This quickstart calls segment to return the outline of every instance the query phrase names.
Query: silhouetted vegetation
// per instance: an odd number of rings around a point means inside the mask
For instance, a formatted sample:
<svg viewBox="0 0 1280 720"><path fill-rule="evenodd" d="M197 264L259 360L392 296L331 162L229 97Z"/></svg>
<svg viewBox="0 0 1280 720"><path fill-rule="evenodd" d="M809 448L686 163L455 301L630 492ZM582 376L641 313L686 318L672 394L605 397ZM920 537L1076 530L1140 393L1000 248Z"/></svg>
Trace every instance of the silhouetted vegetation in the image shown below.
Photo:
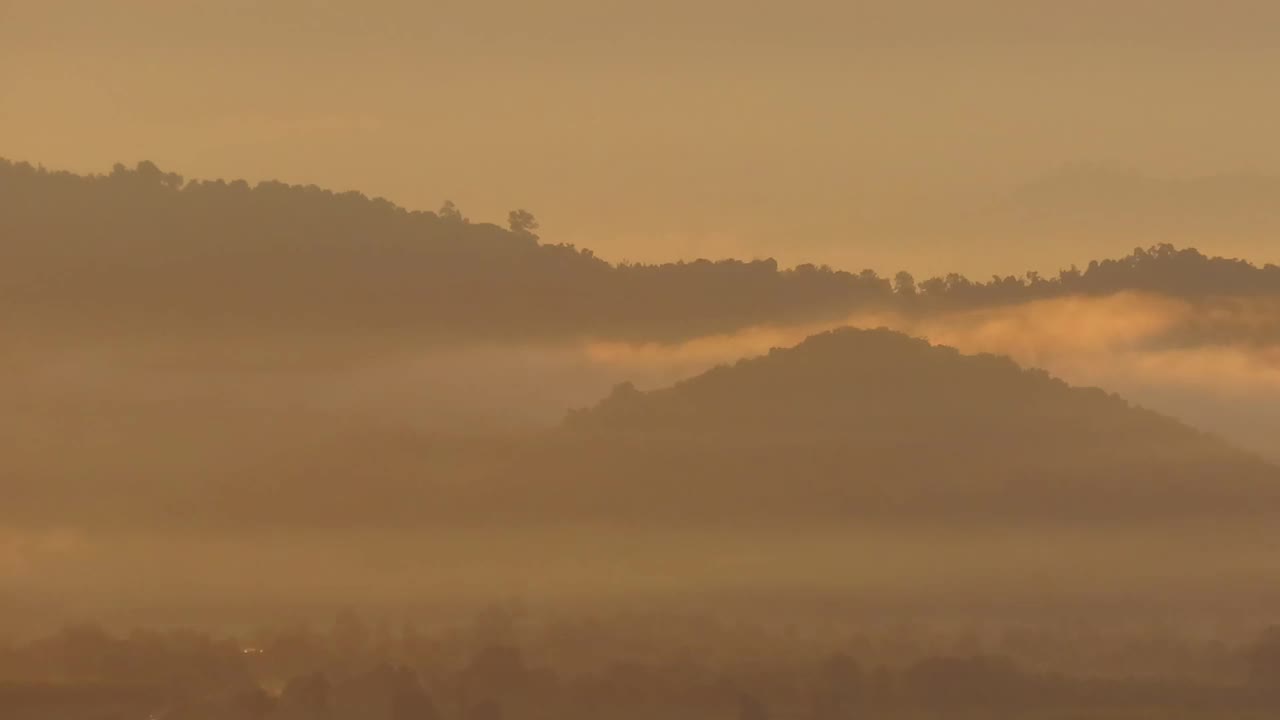
<svg viewBox="0 0 1280 720"><path fill-rule="evenodd" d="M273 182L186 181L147 162L99 176L81 176L0 160L0 278L16 322L34 323L49 330L69 325L80 333L156 332L351 331L461 337L581 336L668 339L729 331L751 325L834 319L859 310L886 308L915 311L1021 302L1064 295L1147 291L1183 298L1280 292L1280 266L1262 267L1162 245L1046 277L1033 272L976 282L957 274L917 281L902 271L892 281L870 270L851 272L806 264L783 270L772 260L699 260L658 265L610 264L585 249L539 242L532 213L512 210L506 228L467 220L451 202L436 213L405 210L385 200Z"/></svg>
<svg viewBox="0 0 1280 720"><path fill-rule="evenodd" d="M347 620L326 631L303 628L261 630L240 638L215 638L189 631L135 632L122 638L91 626L66 629L52 636L0 648L0 711L13 720L58 720L74 717L176 720L490 720L497 718L690 718L836 720L864 717L1064 717L1146 718L1154 716L1263 718L1280 709L1274 677L1246 674L1254 643L1191 642L1168 636L1094 636L1086 640L1068 633L1041 632L1035 652L1093 656L1100 662L1086 673L1035 667L1006 653L1017 635L1012 629L966 640L969 650L946 648L958 639L943 632L921 637L896 630L843 630L832 636L799 637L758 626L669 616L566 619L522 627L520 637L496 644L473 628L444 626L432 631ZM1156 668L1168 664L1157 648L1178 643L1187 664L1160 674L1127 675L1103 658L1133 652Z"/></svg>
<svg viewBox="0 0 1280 720"><path fill-rule="evenodd" d="M435 212L409 211L386 200L272 182L190 181L145 162L86 177L0 160L0 286L11 411L0 428L0 580L23 591L1 596L0 718L28 720L509 720L517 718L735 718L739 720L958 717L1273 717L1280 708L1280 633L1260 630L1274 604L1268 541L1280 508L1280 470L1227 442L1099 389L1078 387L999 355L971 355L888 330L839 329L646 391L629 382L556 424L416 426L417 411L444 393L413 395L403 416L389 419L385 400L353 413L358 396L400 392L433 372L474 406L502 416L495 376L539 369L527 348L644 354L645 343L697 339L763 325L832 327L859 313L922 321L1057 298L1143 293L1198 312L1161 314L1143 340L1170 344L1271 342L1279 337L1280 270L1162 244L1050 276L929 278L752 260L612 264L587 250L544 242L532 211L511 210L504 227L472 220L448 200ZM527 589L562 613L534 627L504 608L464 625L413 609L371 622L349 610L323 631L306 626L306 611L344 594L388 606L463 603L496 587ZM1096 626L1204 606L1203 614L1249 625L1249 631L1121 632ZM463 377L419 361L423 347L471 348L484 342L511 357ZM104 608L159 628L126 633L83 623L41 636L24 619L102 616ZM309 403L358 356L384 362L314 406ZM163 619L204 613L214 635ZM646 612L593 617L620 597ZM935 611L944 630L909 627ZM742 619L764 605L767 628ZM873 629L848 625L851 605Z"/></svg>

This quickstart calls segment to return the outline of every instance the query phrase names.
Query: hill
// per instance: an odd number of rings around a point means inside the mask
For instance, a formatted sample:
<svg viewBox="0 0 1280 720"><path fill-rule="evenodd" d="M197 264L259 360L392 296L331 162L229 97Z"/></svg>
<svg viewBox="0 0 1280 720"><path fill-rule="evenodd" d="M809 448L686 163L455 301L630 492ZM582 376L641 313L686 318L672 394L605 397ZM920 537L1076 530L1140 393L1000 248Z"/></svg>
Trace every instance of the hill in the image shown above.
<svg viewBox="0 0 1280 720"><path fill-rule="evenodd" d="M970 355L887 330L839 329L646 393L625 382L595 406L570 412L558 428L490 434L351 434L308 448L305 462L190 483L177 481L120 498L129 507L117 516L138 524L179 522L184 526L398 528L488 527L500 532L524 526L649 525L702 528L730 525L975 524L988 528L1043 524L1226 523L1273 519L1280 508L1280 469L1213 436L1096 388L1079 388L998 355ZM67 515L75 501L68 498L59 511Z"/></svg>
<svg viewBox="0 0 1280 720"><path fill-rule="evenodd" d="M902 272L893 281L870 270L850 272L805 264L787 270L771 259L674 262L656 265L605 262L588 250L541 241L530 216L514 213L510 229L469 220L449 203L438 212L407 210L381 198L271 182L189 180L144 161L131 169L118 164L109 174L80 176L0 159L0 299L10 333L29 331L78 339L202 335L348 335L369 338L517 339L586 337L666 341L766 324L842 322L853 312L888 309L912 312L1014 303L1072 294L1098 295L1135 290L1185 297L1280 293L1280 267L1216 258L1164 245L1050 276L1032 273L974 281L956 274L919 281Z"/></svg>
<svg viewBox="0 0 1280 720"><path fill-rule="evenodd" d="M132 170L119 165L109 174L83 176L0 160L0 292L11 326L63 332L78 338L119 335L262 334L408 335L425 339L527 339L586 336L677 338L774 321L831 316L891 292L886 279L810 267L781 272L773 260L674 263L660 266L613 265L572 246L539 242L531 217L514 215L511 229L468 220L450 203L437 212L407 210L383 199L273 182L188 181L145 161Z"/></svg>
<svg viewBox="0 0 1280 720"><path fill-rule="evenodd" d="M591 478L589 496L616 511L716 517L865 517L934 516L944 519L1004 517L1008 521L1051 517L1068 520L1204 517L1273 510L1280 495L1280 471L1218 439L1098 389L1072 387L1040 370L1024 369L1005 357L969 355L886 330L843 329L814 336L795 347L721 367L665 389L644 393L624 384L593 408L572 412L566 421L559 460L568 464L550 474L563 478Z"/></svg>

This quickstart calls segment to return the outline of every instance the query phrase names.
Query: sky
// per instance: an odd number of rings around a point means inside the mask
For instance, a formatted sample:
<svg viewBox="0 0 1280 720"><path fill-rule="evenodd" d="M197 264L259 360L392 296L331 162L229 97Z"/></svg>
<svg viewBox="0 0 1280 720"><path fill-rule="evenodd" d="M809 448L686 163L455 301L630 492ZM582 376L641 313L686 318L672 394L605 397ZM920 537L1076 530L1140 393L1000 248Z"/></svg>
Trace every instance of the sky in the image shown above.
<svg viewBox="0 0 1280 720"><path fill-rule="evenodd" d="M517 206L536 212L546 240L583 245L612 260L754 257L931 274L957 270L982 277L1034 268L1045 272L1165 239L1177 230L1104 220L1083 226L1058 223L1058 204L1030 225L1017 210L1019 187L1080 167L1177 183L1196 178L1280 176L1280 92L1273 80L1280 58L1280 5L1266 1L1131 0L1052 2L1001 0L798 0L791 2L560 0L221 0L0 0L0 156L88 173L147 158L186 177L273 179L381 195L412 209L433 209L450 198L474 219L500 222ZM1263 262L1279 260L1269 226L1172 240ZM1280 194L1262 194L1262 206L1280 208Z"/></svg>

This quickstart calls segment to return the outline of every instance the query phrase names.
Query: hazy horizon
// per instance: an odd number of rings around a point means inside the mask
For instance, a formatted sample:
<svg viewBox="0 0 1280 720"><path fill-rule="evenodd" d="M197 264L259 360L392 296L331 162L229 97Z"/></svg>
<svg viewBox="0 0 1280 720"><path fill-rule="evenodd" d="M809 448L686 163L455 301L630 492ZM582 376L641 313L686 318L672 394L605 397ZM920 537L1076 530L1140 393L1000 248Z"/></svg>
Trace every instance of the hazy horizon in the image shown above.
<svg viewBox="0 0 1280 720"><path fill-rule="evenodd" d="M1002 720L1272 720L1280 706L1280 91L1280 3L1269 1L798 0L786 4L703 0L0 0L0 717L4 720Z"/></svg>
<svg viewBox="0 0 1280 720"><path fill-rule="evenodd" d="M977 274L1043 271L1169 239L1209 252L1275 262L1275 182L1240 213L1272 215L1256 227L1204 230L1226 220L1218 203L1189 208L1177 185L1196 178L1280 175L1280 156L1269 137L1280 115L1280 99L1265 89L1280 52L1263 29L1280 21L1275 5L1263 2L1198 3L1090 2L1066 8L993 0L958 7L939 1L845 3L809 0L787 9L730 8L723 0L655 4L556 2L419 3L402 0L206 4L11 0L0 5L0 155L87 173L146 159L195 177L267 179L367 192L415 209L433 209L449 198L474 218L497 219L516 206L534 210L550 238L585 246L615 261L774 256L782 262ZM1105 216L1083 225L1022 218L1018 188L1080 166L1143 175L1174 186L1146 217ZM1158 219L1161 206L1204 216L1192 239Z"/></svg>

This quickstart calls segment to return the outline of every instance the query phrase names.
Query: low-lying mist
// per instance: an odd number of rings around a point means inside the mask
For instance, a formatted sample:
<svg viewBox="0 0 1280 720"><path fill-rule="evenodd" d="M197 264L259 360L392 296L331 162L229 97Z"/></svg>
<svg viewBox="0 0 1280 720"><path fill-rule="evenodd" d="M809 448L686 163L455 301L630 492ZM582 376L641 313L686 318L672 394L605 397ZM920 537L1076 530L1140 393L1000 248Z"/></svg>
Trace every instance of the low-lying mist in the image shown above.
<svg viewBox="0 0 1280 720"><path fill-rule="evenodd" d="M547 610L615 611L666 608L677 612L734 613L763 618L781 609L799 621L827 603L850 615L881 616L910 612L923 617L984 618L996 611L1005 622L1052 623L1056 617L1080 615L1098 622L1131 623L1154 617L1179 618L1190 626L1229 617L1243 626L1265 624L1276 597L1269 580L1280 570L1274 540L1251 531L1227 532L1210 544L1195 530L1157 534L1148 531L1054 532L1019 530L961 531L922 527L867 527L806 532L654 531L594 526L514 530L509 532L324 530L252 531L232 535L64 530L5 534L0 540L0 586L24 591L0 600L5 616L0 633L26 633L78 619L106 622L114 626L183 624L243 626L325 620L338 607L351 606L397 616L453 616L499 601L516 600Z"/></svg>
<svg viewBox="0 0 1280 720"><path fill-rule="evenodd" d="M12 409L4 418L5 472L15 490L0 533L0 589L8 587L14 617L117 616L120 621L248 620L309 607L324 615L338 602L479 604L497 597L519 596L550 602L635 602L642 598L771 597L786 593L857 598L871 607L945 596L948 608L1002 601L1036 611L1109 600L1121 586L1152 601L1175 592L1182 607L1229 601L1257 609L1270 600L1261 590L1276 569L1268 539L1245 528L1208 548L1171 530L1078 534L894 526L769 533L708 529L665 533L622 526L454 531L424 527L379 531L366 527L216 529L184 523L197 509L167 504L155 530L139 510L159 486L198 503L222 484L258 485L264 493L304 492L358 505L365 473L396 470L406 453L432 454L434 437L467 438L501 456L506 445L486 438L518 436L558 425L568 409L592 405L622 380L653 389L827 329L815 325L759 328L675 344L596 342L442 345L395 338L144 340L56 346L31 338L7 344L3 389ZM849 326L888 326L969 352L1003 353L1079 384L1100 386L1276 459L1273 428L1280 427L1280 351L1268 326L1271 305L1264 301L1185 302L1149 294L1073 297L991 309L941 314L872 314L847 318ZM1208 583L1253 589L1230 597L1205 590ZM89 500L89 518L71 510Z"/></svg>

